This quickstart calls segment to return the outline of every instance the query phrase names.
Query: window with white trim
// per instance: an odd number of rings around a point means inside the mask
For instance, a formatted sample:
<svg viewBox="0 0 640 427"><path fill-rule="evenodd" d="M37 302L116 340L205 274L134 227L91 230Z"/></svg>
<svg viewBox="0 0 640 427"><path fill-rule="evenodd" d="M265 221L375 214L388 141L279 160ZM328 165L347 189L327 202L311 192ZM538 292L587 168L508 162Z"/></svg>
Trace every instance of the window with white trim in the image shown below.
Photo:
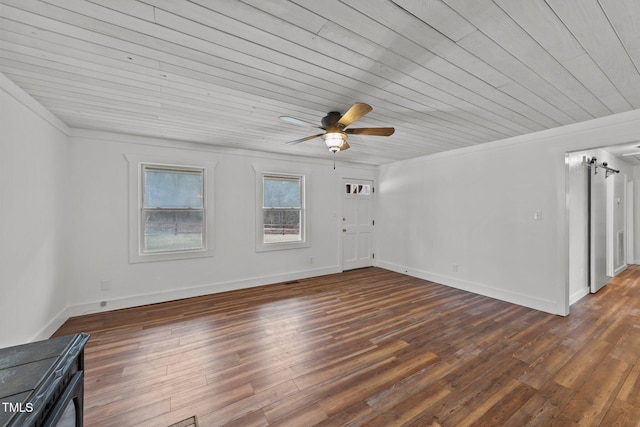
<svg viewBox="0 0 640 427"><path fill-rule="evenodd" d="M148 164L143 164L141 168L142 195L140 218L140 242L140 253L147 254L187 251L200 251L206 249L206 239L204 178L205 172L203 168L195 168Z"/></svg>
<svg viewBox="0 0 640 427"><path fill-rule="evenodd" d="M301 175L294 175L275 173L260 173L258 185L258 202L256 238L256 247L258 251L296 248L301 247L308 247L306 224L305 189L305 177Z"/></svg>
<svg viewBox="0 0 640 427"><path fill-rule="evenodd" d="M126 155L129 165L129 261L133 263L153 261L162 261L206 257L213 256L213 178L215 163L188 161L176 163L167 160L180 161L176 159L167 159L163 156Z"/></svg>

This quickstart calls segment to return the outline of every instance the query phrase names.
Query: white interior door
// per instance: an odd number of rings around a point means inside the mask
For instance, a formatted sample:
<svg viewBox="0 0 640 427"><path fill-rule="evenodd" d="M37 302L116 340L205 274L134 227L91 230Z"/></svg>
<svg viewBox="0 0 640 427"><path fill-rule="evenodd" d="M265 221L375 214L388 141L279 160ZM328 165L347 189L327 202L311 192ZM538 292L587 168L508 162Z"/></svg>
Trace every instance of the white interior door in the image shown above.
<svg viewBox="0 0 640 427"><path fill-rule="evenodd" d="M364 180L343 179L343 186L342 244L343 270L373 266L372 241L373 221L372 215L373 201L373 181Z"/></svg>
<svg viewBox="0 0 640 427"><path fill-rule="evenodd" d="M593 294L609 282L610 278L607 274L607 237L606 233L607 225L607 185L604 169L596 167L592 164L590 174L590 197L589 199L590 209L590 290Z"/></svg>

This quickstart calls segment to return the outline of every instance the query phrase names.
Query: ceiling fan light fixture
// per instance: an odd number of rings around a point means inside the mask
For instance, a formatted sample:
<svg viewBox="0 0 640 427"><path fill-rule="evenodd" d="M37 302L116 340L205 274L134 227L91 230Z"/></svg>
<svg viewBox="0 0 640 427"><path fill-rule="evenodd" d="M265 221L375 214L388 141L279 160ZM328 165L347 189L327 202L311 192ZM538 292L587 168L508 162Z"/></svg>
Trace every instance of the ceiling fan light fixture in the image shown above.
<svg viewBox="0 0 640 427"><path fill-rule="evenodd" d="M340 147L346 142L347 135L343 132L328 132L322 136L328 149L333 153L340 151Z"/></svg>

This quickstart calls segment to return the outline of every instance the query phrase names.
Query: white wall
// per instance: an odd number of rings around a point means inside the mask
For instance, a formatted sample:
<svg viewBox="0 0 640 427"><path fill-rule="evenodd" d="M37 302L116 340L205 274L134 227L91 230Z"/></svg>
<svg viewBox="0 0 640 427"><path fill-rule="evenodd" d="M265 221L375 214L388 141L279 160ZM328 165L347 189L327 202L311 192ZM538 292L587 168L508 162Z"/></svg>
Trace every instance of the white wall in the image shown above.
<svg viewBox="0 0 640 427"><path fill-rule="evenodd" d="M566 211L567 183L565 165L565 152L617 144L637 140L640 123L640 111L634 111L574 125L460 150L381 166L379 175L378 240L381 244L377 251L378 265L441 283L553 313L568 314L569 271L568 230ZM542 220L534 220L535 211L542 211Z"/></svg>
<svg viewBox="0 0 640 427"><path fill-rule="evenodd" d="M341 271L339 222L341 215L341 178L346 177L375 178L375 167L341 164L334 170L329 153L326 160L317 160L209 147L200 145L86 131L75 131L70 141L70 191L73 196L69 207L71 240L69 250L72 255L68 277L71 291L70 307L65 315L75 315L102 310L99 303L106 300L108 309L124 307L337 272ZM160 262L128 263L128 163L124 155L174 158L187 165L190 159L215 162L215 257ZM308 248L268 252L255 252L255 223L256 187L255 169L273 172L307 173L308 230L312 245ZM111 289L103 292L100 285L103 280L110 281Z"/></svg>
<svg viewBox="0 0 640 427"><path fill-rule="evenodd" d="M63 276L66 252L64 235L60 228L66 208L65 175L68 166L65 126L0 73L0 293L0 348L25 342L42 336L47 328L60 326L50 324L67 306L67 291Z"/></svg>

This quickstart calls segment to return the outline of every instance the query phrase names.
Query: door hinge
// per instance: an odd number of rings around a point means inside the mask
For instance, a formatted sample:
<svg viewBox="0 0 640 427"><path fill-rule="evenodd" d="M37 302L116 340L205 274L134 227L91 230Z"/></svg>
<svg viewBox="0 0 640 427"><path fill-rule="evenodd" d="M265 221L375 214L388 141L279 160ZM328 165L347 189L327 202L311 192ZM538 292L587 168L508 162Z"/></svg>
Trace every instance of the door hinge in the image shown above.
<svg viewBox="0 0 640 427"><path fill-rule="evenodd" d="M372 259L375 259L375 253L372 253Z"/></svg>
<svg viewBox="0 0 640 427"><path fill-rule="evenodd" d="M375 187L372 186L372 193L375 193Z"/></svg>
<svg viewBox="0 0 640 427"><path fill-rule="evenodd" d="M372 225L375 225L375 220L372 220Z"/></svg>

